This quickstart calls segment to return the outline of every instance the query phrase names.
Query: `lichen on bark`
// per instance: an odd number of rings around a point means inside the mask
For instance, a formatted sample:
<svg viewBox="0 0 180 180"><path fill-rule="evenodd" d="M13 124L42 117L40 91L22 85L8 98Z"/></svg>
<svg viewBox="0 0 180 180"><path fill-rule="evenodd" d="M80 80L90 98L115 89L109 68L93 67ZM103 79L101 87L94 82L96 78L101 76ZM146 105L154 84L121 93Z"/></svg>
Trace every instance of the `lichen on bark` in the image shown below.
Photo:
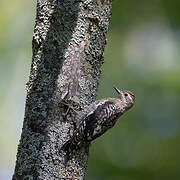
<svg viewBox="0 0 180 180"><path fill-rule="evenodd" d="M41 179L45 180L54 179L84 179L88 158L89 144L85 145L80 149L71 153L68 163L64 165L66 153L62 149L63 144L71 138L74 130L75 114L71 109L69 112L67 107L63 102L68 102L78 110L83 108L95 100L96 96L97 88L101 72L101 66L104 61L104 49L106 42L106 35L111 14L111 0L37 0L37 11L32 44L33 55L30 76L27 85L27 94L24 121L21 138L18 149L16 165L13 177L14 180L29 179Z"/></svg>

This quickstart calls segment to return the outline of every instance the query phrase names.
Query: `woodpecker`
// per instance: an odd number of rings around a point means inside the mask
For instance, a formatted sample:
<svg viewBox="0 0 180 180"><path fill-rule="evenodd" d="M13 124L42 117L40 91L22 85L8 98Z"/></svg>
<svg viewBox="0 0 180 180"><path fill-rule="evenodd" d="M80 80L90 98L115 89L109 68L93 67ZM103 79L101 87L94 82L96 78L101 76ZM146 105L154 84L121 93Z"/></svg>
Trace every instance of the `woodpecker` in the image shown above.
<svg viewBox="0 0 180 180"><path fill-rule="evenodd" d="M112 128L115 124L117 120L120 116L134 105L135 99L135 95L130 91L124 91L117 89L119 88L114 87L114 88L118 94L118 98L105 98L94 102L81 111L78 112L76 116L77 126L76 124L76 129L72 138L67 143L69 149L69 146L71 150L80 147L83 142L90 142L103 134L110 128Z"/></svg>

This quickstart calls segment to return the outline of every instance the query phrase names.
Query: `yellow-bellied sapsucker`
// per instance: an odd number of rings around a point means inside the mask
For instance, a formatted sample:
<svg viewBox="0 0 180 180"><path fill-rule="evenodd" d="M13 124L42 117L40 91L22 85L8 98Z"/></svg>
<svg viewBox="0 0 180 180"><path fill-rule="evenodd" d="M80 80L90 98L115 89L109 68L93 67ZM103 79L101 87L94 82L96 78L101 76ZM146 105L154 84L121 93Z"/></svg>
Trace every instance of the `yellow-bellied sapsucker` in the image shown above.
<svg viewBox="0 0 180 180"><path fill-rule="evenodd" d="M130 91L122 91L117 88L115 88L118 94L118 98L105 98L94 102L88 106L83 110L77 113L76 118L77 123L77 127L72 138L67 143L68 147L72 150L77 148L80 147L83 142L90 142L104 133L110 128L113 127L119 117L125 112L132 107L135 101L135 97L133 93Z"/></svg>

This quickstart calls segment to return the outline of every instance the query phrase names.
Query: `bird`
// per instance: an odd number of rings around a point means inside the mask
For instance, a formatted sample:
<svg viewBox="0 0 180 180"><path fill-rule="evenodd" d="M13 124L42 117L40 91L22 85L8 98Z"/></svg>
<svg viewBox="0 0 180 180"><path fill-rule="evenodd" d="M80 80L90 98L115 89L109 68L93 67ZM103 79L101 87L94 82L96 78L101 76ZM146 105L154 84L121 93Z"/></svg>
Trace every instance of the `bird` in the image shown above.
<svg viewBox="0 0 180 180"><path fill-rule="evenodd" d="M111 98L111 97L98 100L95 101L88 106L83 109L83 110L79 111L75 117L76 121L76 128L74 131L73 135L70 140L66 143L65 144L66 149L70 149L67 151L75 150L81 147L83 143L89 143L106 132L106 131L114 126L118 118L133 106L135 101L135 96L131 91L127 90L121 90L116 87L114 87L119 97L115 98Z"/></svg>

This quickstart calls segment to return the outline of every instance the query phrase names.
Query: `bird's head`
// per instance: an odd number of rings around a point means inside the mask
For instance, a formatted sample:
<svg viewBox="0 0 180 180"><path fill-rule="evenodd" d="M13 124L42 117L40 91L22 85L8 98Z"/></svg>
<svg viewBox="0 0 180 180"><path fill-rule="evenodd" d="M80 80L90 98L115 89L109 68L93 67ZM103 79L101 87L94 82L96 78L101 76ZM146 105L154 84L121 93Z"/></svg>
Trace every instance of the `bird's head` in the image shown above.
<svg viewBox="0 0 180 180"><path fill-rule="evenodd" d="M125 90L124 91L117 89L119 88L114 87L114 88L118 94L118 99L119 99L125 104L127 109L131 108L134 104L135 100L135 96L131 91Z"/></svg>

